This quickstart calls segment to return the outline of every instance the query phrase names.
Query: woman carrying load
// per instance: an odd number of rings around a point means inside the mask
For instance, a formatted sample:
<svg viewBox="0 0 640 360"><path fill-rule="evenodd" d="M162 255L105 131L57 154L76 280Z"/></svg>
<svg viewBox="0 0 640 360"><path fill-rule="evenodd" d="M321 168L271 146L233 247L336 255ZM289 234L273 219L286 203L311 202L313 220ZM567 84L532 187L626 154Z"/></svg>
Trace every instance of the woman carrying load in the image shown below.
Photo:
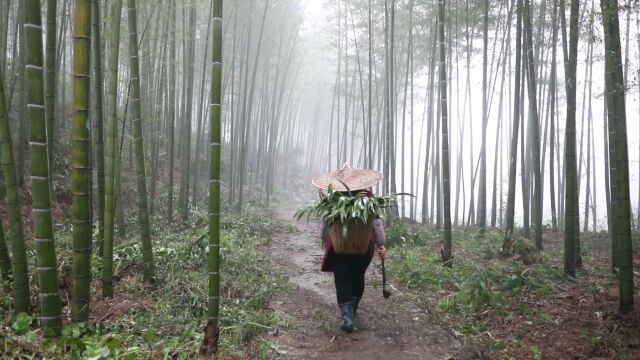
<svg viewBox="0 0 640 360"><path fill-rule="evenodd" d="M341 249L334 245L336 234L324 224L321 236L324 242L325 251L321 266L321 272L334 272L334 277L337 299L341 314L341 329L349 333L353 331L353 321L364 292L365 284L365 273L376 250L383 261L386 255L384 228L382 220L377 216L372 219L372 229L368 234L368 246L360 247L360 250ZM383 175L379 172L374 170L358 169L345 164L340 170L314 178L312 184L317 188L326 190L331 188L335 191L340 191L347 195L355 196L362 193L369 197L373 195L370 188L379 183L383 179Z"/></svg>

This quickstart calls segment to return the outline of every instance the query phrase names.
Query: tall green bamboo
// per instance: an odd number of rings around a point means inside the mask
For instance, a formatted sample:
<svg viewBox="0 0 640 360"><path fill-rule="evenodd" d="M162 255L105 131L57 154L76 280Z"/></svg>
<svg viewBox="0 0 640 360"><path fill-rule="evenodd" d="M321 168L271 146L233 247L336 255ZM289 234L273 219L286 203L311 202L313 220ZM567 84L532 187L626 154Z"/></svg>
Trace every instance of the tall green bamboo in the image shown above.
<svg viewBox="0 0 640 360"><path fill-rule="evenodd" d="M192 115L194 74L195 48L195 32L189 32L189 35L185 37L185 51L184 74L183 83L185 87L184 91L185 101L184 108L183 125L181 131L181 140L182 149L180 150L182 155L181 176L178 198L178 206L182 221L187 221L189 213L189 193L196 190L189 188L189 182L191 170L191 165L192 149L191 142L192 127L191 125L193 120ZM189 6L189 13L188 28L195 28L196 16L195 4L192 0Z"/></svg>
<svg viewBox="0 0 640 360"><path fill-rule="evenodd" d="M103 105L104 79L103 81L102 57L101 22L100 7L100 3L96 0L92 0L92 28L93 50L94 78L95 95L93 119L95 123L95 135L96 161L97 185L97 195L96 199L97 209L97 218L98 232L96 241L97 245L97 254L102 255L103 242L104 238L104 202L105 198L104 191L105 184L104 175L105 167L104 160L104 128Z"/></svg>
<svg viewBox="0 0 640 360"><path fill-rule="evenodd" d="M513 125L511 139L509 169L508 188L506 216L505 236L502 247L502 252L507 254L512 252L514 241L513 235L514 229L515 204L517 166L517 155L520 120L520 107L521 103L520 94L521 87L522 45L522 0L517 0L516 5L517 18L516 31L516 46L514 80L514 90Z"/></svg>
<svg viewBox="0 0 640 360"><path fill-rule="evenodd" d="M209 10L206 34L206 43L204 51L204 63L203 61L200 89L200 94L198 104L198 108L196 138L195 154L192 189L192 204L195 209L198 203L198 191L199 186L198 181L201 173L199 170L200 165L201 141L204 131L205 121L203 115L203 111L205 107L205 100L204 93L205 95L206 72L208 70L207 63L209 48L212 8L210 5ZM192 4L192 11L195 17L195 6ZM269 189L267 189L267 194L269 193Z"/></svg>
<svg viewBox="0 0 640 360"><path fill-rule="evenodd" d="M530 113L531 115L530 119L532 135L532 155L534 184L533 201L533 220L535 228L534 236L536 249L543 250L542 235L542 206L543 202L542 195L542 181L540 161L540 141L539 120L537 103L536 66L534 58L533 36L532 33L531 8L529 0L524 0L523 16L527 54L528 80L527 82L528 86Z"/></svg>
<svg viewBox="0 0 640 360"><path fill-rule="evenodd" d="M373 60L372 56L373 44L372 19L372 9L371 0L368 0L368 71L368 93L367 126L368 133L367 134L367 143L368 149L367 153L368 157L367 163L369 168L373 168L373 161L374 159L373 154L372 117L373 104L372 101L372 94L373 84L372 80L373 70Z"/></svg>
<svg viewBox="0 0 640 360"><path fill-rule="evenodd" d="M617 206L612 208L615 219L613 232L618 243L619 286L619 294L620 298L619 307L622 313L632 312L634 307L633 254L631 232L631 213L629 187L629 172L628 149L626 130L625 93L622 63L617 0L601 0L601 4L605 45L605 68L607 83L607 93L608 127L614 129L615 138L608 140L614 143L615 153L610 160L611 184L616 183L616 189L611 191L611 197L617 199ZM615 172L611 170L615 167Z"/></svg>
<svg viewBox="0 0 640 360"><path fill-rule="evenodd" d="M20 56L18 75L19 90L18 99L19 106L18 113L19 111L18 119L26 119L26 84L25 55L26 51L25 30L24 24L25 22L25 1L20 1L18 5L18 29L16 29L19 39L19 58ZM17 156L17 178L18 184L22 187L25 183L25 151L18 151ZM26 121L19 121L17 132L16 141L18 149L23 149L27 142L25 126L26 126Z"/></svg>
<svg viewBox="0 0 640 360"><path fill-rule="evenodd" d="M144 152L142 126L142 118L140 102L140 72L138 52L137 20L136 17L136 0L128 0L128 18L129 40L130 63L131 79L131 109L133 132L133 138L136 161L136 165L138 200L139 209L138 220L140 225L143 259L143 273L145 282L150 283L154 283L154 268L151 239L149 217L149 209L147 195Z"/></svg>
<svg viewBox="0 0 640 360"><path fill-rule="evenodd" d="M113 248L115 196L114 186L115 174L115 165L117 153L117 140L116 136L117 130L117 104L118 68L121 18L122 0L113 0L112 4L110 48L108 65L107 94L107 115L108 119L105 164L104 236L103 255L102 282L103 295L107 297L113 296L113 282L112 278L113 266Z"/></svg>
<svg viewBox="0 0 640 360"><path fill-rule="evenodd" d="M482 73L483 77L482 86L482 128L480 162L480 169L478 195L477 219L476 219L480 235L484 239L486 232L486 180L487 174L486 155L487 151L486 146L486 136L488 120L488 106L489 102L488 93L488 78L487 74L488 60L488 49L489 45L488 36L489 10L490 7L489 0L485 0L483 14L483 38Z"/></svg>
<svg viewBox="0 0 640 360"><path fill-rule="evenodd" d="M71 316L74 322L88 320L90 301L92 227L91 210L91 136L89 120L90 106L89 96L90 92L90 75L91 69L90 62L91 40L91 0L75 0L74 52L73 76L72 155L72 198L73 240L73 284Z"/></svg>
<svg viewBox="0 0 640 360"><path fill-rule="evenodd" d="M14 303L16 313L23 312L28 312L30 307L29 292L28 267L25 246L21 208L13 145L5 98L3 72L0 68L0 160L2 167L6 190L6 202L9 218L9 229L8 234L12 244L12 263Z"/></svg>
<svg viewBox="0 0 640 360"><path fill-rule="evenodd" d="M209 284L208 309L208 318L202 352L207 353L216 353L218 348L219 330L219 316L220 300L219 296L220 282L219 270L220 260L220 176L221 140L222 62L222 4L222 0L213 0L213 29L212 62L211 110L210 129L211 133L210 150L210 180L209 191L210 195L209 206L209 257L208 262Z"/></svg>
<svg viewBox="0 0 640 360"><path fill-rule="evenodd" d="M571 0L571 6L569 32L569 44L566 81L567 114L565 128L565 228L564 251L564 271L569 275L575 277L576 261L576 244L579 237L579 187L577 174L576 141L576 75L578 48L578 38L579 0ZM564 1L562 1L560 6L564 6Z"/></svg>
<svg viewBox="0 0 640 360"><path fill-rule="evenodd" d="M0 220L0 280L4 281L9 282L11 278L10 273L11 275L11 262L9 254L5 240L5 235L2 223Z"/></svg>
<svg viewBox="0 0 640 360"><path fill-rule="evenodd" d="M441 135L442 143L442 151L441 155L442 159L442 174L444 237L444 247L442 250L442 259L446 266L451 266L452 254L452 240L450 210L450 188L449 149L448 118L447 84L445 34L444 35L445 25L445 0L438 0L438 26L439 48L439 82L441 125L442 131Z"/></svg>
<svg viewBox="0 0 640 360"><path fill-rule="evenodd" d="M168 109L168 135L167 135L169 143L168 149L169 163L168 170L169 174L168 185L167 212L167 218L169 223L171 223L173 219L174 175L174 139L175 119L176 87L176 29L176 15L175 2L170 4L171 8L170 33L170 39L169 78L169 95L167 100L169 104Z"/></svg>
<svg viewBox="0 0 640 360"><path fill-rule="evenodd" d="M32 209L37 260L36 265L40 290L40 297L41 309L40 322L47 335L56 336L60 334L61 327L60 308L60 300L58 292L58 278L51 209L51 198L49 182L49 162L47 129L45 116L44 97L43 53L42 40L42 27L39 0L25 0L25 30L27 51L26 56L26 73L28 81L27 96L27 111L29 123L29 136L31 167L31 179L33 204Z"/></svg>
<svg viewBox="0 0 640 360"><path fill-rule="evenodd" d="M125 213L122 198L122 172L121 168L122 164L122 141L124 138L125 129L124 130L124 124L121 130L116 129L115 137L120 140L120 145L116 144L116 149L114 173L114 197L115 225L119 236L122 237L126 236L126 230ZM121 131L122 135L118 132ZM124 121L126 122L126 116Z"/></svg>
<svg viewBox="0 0 640 360"><path fill-rule="evenodd" d="M45 103L46 121L48 141L49 163L49 168L52 176L53 174L54 142L54 135L56 99L56 35L57 0L47 0L47 26L46 30L45 75Z"/></svg>
<svg viewBox="0 0 640 360"><path fill-rule="evenodd" d="M11 7L9 2L4 2L5 5L0 5L0 18L3 20L0 23L0 55L0 70L5 68L8 57L9 54L7 50L9 30L9 16Z"/></svg>
<svg viewBox="0 0 640 360"><path fill-rule="evenodd" d="M556 210L555 169L556 159L554 154L556 150L556 119L558 115L556 114L557 80L557 51L558 29L558 0L553 0L552 25L552 48L549 91L550 95L549 114L550 112L550 137L549 141L550 147L549 158L550 194L550 198L552 226L552 230L557 231L558 227L557 215Z"/></svg>

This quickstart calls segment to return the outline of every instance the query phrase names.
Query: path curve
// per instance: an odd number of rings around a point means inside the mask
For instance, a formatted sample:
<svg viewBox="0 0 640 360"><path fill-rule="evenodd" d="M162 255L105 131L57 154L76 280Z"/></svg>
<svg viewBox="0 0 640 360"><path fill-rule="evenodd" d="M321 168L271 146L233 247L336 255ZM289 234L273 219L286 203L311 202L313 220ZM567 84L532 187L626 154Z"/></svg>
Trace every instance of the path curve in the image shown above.
<svg viewBox="0 0 640 360"><path fill-rule="evenodd" d="M469 358L459 341L431 319L429 315L415 306L397 291L387 300L382 297L381 280L377 256L367 272L365 293L354 324L356 328L351 335L339 330L339 309L336 303L332 273L319 273L319 264L323 254L319 238L320 224L316 221L294 221L293 216L295 207L286 208L278 209L274 214L279 223L278 230L273 234L271 257L275 267L286 274L291 284L291 290L274 298L271 305L276 310L287 314L293 321L293 326L272 334L270 340L278 351L279 358L308 359L456 359Z"/></svg>

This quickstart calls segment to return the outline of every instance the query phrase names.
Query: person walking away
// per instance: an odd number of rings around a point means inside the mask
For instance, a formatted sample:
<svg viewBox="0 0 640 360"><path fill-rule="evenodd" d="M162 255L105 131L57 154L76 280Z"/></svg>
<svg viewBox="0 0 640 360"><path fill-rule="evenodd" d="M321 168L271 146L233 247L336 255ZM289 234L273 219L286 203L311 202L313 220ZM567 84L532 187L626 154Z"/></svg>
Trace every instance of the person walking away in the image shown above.
<svg viewBox="0 0 640 360"><path fill-rule="evenodd" d="M323 272L333 272L337 300L341 315L341 329L348 333L353 332L353 322L363 295L365 287L365 274L376 250L382 259L386 258L385 238L383 220L376 216L372 221L372 230L369 236L369 245L365 253L338 253L334 247L330 229L324 223L321 234L325 250L320 269ZM319 176L313 179L312 183L315 187L325 190L331 188L337 191L342 191L353 196L364 192L366 196L374 196L370 189L382 180L383 176L379 171L364 169L358 169L345 164L340 170Z"/></svg>

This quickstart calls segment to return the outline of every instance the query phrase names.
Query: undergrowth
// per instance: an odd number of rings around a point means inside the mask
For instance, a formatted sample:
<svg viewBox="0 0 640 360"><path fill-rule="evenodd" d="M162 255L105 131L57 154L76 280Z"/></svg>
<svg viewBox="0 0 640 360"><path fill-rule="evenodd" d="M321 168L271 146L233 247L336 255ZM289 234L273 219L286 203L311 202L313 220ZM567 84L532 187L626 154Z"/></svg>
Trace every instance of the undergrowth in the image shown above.
<svg viewBox="0 0 640 360"><path fill-rule="evenodd" d="M92 311L92 322L66 325L60 339L45 339L36 325L37 314L13 316L9 296L1 296L4 300L0 303L3 313L0 324L0 358L84 358L91 359L114 358L130 359L149 358L191 358L197 355L202 339L207 306L207 263L208 241L206 234L206 218L204 214L195 214L188 226L155 227L154 245L157 285L152 287L143 284L140 261L140 246L135 228L131 227L127 236L119 240L114 247L115 298L107 301L101 297L100 281L101 261L97 256L93 256ZM227 358L266 357L271 351L270 343L259 336L272 328L288 326L288 320L285 316L270 309L269 304L272 295L286 287L286 280L271 270L268 248L271 223L255 209L223 216L221 239L221 322L220 351ZM57 240L61 270L70 265L71 228L68 224L57 230Z"/></svg>
<svg viewBox="0 0 640 360"><path fill-rule="evenodd" d="M454 327L456 333L469 339L494 338L485 347L489 353L505 351L508 345L503 339L496 338L495 328L489 332L494 335L485 336L493 325L502 328L511 322L557 327L556 320L544 311L530 305L534 300L560 293L576 281L563 274L544 252L539 252L521 238L516 238L515 254L507 257L500 253L503 237L502 232L490 230L483 239L479 238L475 229L453 229L454 263L451 268L443 266L439 252L442 242L441 232L429 226L411 226L396 222L387 227L386 232L389 250L388 271L398 283L416 295L418 301L437 313L448 323ZM533 357L540 351L536 344L530 344Z"/></svg>
<svg viewBox="0 0 640 360"><path fill-rule="evenodd" d="M387 244L391 249L392 260L389 266L396 279L409 288L422 289L426 288L447 290L450 294L441 300L437 307L448 312L470 315L490 309L499 309L504 302L504 295L523 296L530 292L541 294L549 293L557 289L558 283L569 279L560 271L554 268L545 256L534 249L522 239L517 239L514 257L505 258L501 255L502 235L497 231L488 231L484 240L478 239L475 230L453 230L453 239L456 249L455 265L451 268L443 266L437 250L441 239L440 232L432 227L409 228L400 223L394 223L386 230ZM536 263L525 265L527 259L535 257Z"/></svg>

